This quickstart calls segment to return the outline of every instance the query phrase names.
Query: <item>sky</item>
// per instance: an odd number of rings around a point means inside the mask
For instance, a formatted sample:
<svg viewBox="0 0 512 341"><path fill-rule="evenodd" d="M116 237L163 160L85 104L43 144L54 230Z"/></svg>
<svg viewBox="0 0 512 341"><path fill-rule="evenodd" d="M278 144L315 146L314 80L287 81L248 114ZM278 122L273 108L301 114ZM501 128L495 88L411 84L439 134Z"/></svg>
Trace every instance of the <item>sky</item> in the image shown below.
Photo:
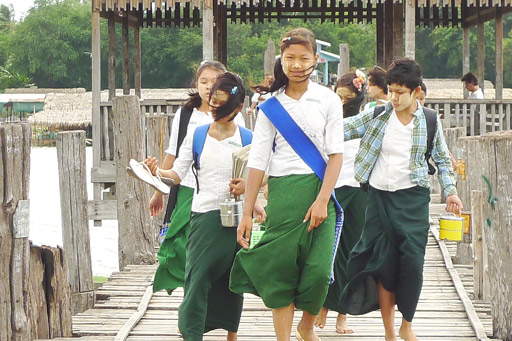
<svg viewBox="0 0 512 341"><path fill-rule="evenodd" d="M21 17L25 16L27 12L33 5L34 0L0 0L0 5L7 5L12 4L14 8L15 14L15 20L19 21Z"/></svg>

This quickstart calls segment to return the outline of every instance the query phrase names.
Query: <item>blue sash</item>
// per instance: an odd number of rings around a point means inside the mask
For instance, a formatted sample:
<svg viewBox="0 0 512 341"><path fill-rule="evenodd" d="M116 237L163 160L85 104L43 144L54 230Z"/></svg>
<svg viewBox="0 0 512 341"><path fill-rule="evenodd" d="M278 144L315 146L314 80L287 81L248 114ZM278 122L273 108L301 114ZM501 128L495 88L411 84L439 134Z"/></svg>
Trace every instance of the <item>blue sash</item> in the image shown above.
<svg viewBox="0 0 512 341"><path fill-rule="evenodd" d="M323 182L326 167L326 163L315 145L291 117L276 97L271 97L258 106L281 134L292 148L313 171ZM335 238L333 250L333 255L331 269L331 283L334 283L334 276L333 267L343 224L343 211L333 192L332 197L335 205L336 213L336 219Z"/></svg>

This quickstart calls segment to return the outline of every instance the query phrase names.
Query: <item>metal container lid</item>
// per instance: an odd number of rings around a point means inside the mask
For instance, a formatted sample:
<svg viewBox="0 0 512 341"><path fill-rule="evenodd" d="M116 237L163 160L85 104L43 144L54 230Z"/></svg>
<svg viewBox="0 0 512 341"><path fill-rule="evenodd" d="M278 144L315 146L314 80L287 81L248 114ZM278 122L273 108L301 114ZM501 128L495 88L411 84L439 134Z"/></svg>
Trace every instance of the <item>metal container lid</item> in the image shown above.
<svg viewBox="0 0 512 341"><path fill-rule="evenodd" d="M457 221L461 221L465 219L464 217L450 216L442 216L438 219L443 220L448 220Z"/></svg>

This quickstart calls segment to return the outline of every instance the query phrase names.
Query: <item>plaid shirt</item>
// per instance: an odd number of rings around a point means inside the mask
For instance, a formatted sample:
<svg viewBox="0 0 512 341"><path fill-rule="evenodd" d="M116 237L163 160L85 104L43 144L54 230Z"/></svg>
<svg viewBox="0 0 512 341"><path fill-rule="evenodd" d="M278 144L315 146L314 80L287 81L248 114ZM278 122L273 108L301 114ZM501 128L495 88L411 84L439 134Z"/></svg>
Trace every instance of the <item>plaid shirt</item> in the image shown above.
<svg viewBox="0 0 512 341"><path fill-rule="evenodd" d="M355 159L355 179L361 183L367 183L370 175L377 161L381 148L388 121L393 111L393 106L390 102L386 104L385 109L378 117L374 118L375 106L354 116L344 119L344 135L346 140L362 138L359 149ZM414 122L411 156L409 165L411 170L411 181L421 187L429 188L428 168L425 156L427 149L427 133L426 120L422 107L418 104L418 109L414 114ZM438 118L432 153L431 157L438 169L438 177L445 196L456 194L455 177L450 159L449 152L444 139L441 122Z"/></svg>

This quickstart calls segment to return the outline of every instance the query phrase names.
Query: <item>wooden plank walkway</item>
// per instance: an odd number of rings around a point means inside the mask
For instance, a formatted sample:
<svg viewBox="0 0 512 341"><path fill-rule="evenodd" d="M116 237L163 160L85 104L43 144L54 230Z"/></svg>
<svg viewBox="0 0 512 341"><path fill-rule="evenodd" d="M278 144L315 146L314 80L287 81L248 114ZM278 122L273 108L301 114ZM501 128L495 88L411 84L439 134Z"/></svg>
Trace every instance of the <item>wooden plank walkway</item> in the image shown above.
<svg viewBox="0 0 512 341"><path fill-rule="evenodd" d="M141 302L148 298L148 288L152 283L153 274L156 270L156 266L129 266L124 272L113 274L109 279L97 292L97 301L94 308L73 317L73 333L76 338L59 340L116 340L116 336L130 318L136 321L139 314L140 319L129 333L128 340L180 340L177 330L177 309L182 299L183 291L179 288L170 297L163 291L153 294L147 306L147 311L137 311ZM472 306L464 290L457 292L457 284L461 289L464 282L471 295L471 280L468 267L455 267L465 271L460 280L458 275L450 274L451 264L447 268L446 259L448 250L453 250L453 245L446 246L442 240L439 244L435 237L441 206L433 204L431 209L432 229L427 246L426 261L424 271L424 284L413 327L420 340L458 341L483 340L492 335L492 324L489 303L475 301ZM271 311L265 307L258 297L246 294L239 332L239 340L274 340ZM335 332L336 313L329 312L326 329L316 331L323 340L383 340L384 330L380 317L380 313L378 311L362 316L348 316L348 324L356 331L352 335L340 335ZM226 331L217 330L205 334L204 340L225 340ZM397 311L395 323L398 331L402 316ZM294 320L294 331L302 313L296 312ZM484 336L477 337L479 327ZM468 301L470 306L468 314Z"/></svg>

